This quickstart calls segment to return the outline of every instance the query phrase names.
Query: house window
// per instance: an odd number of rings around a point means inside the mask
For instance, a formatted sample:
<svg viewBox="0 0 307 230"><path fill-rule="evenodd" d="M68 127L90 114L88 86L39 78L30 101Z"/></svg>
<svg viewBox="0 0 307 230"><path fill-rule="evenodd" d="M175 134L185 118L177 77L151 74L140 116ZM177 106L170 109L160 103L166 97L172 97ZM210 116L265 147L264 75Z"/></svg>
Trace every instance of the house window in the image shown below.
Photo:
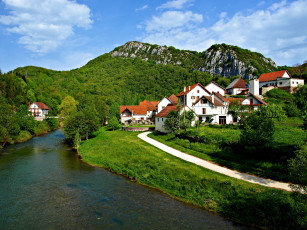
<svg viewBox="0 0 307 230"><path fill-rule="evenodd" d="M162 111L165 107L166 106L162 106Z"/></svg>
<svg viewBox="0 0 307 230"><path fill-rule="evenodd" d="M158 123L159 122L159 118L157 118Z"/></svg>
<svg viewBox="0 0 307 230"><path fill-rule="evenodd" d="M199 97L199 96L197 96L196 98L198 101Z"/></svg>
<svg viewBox="0 0 307 230"><path fill-rule="evenodd" d="M191 96L191 99L195 99L195 96Z"/></svg>
<svg viewBox="0 0 307 230"><path fill-rule="evenodd" d="M282 82L279 82L280 85L282 85Z"/></svg>
<svg viewBox="0 0 307 230"><path fill-rule="evenodd" d="M199 90L197 90L197 93L199 93Z"/></svg>
<svg viewBox="0 0 307 230"><path fill-rule="evenodd" d="M201 104L206 104L207 102L207 100L203 98L201 101Z"/></svg>
<svg viewBox="0 0 307 230"><path fill-rule="evenodd" d="M203 114L206 114L206 108L203 108L202 110Z"/></svg>
<svg viewBox="0 0 307 230"><path fill-rule="evenodd" d="M294 84L294 81L292 81L292 84Z"/></svg>
<svg viewBox="0 0 307 230"><path fill-rule="evenodd" d="M163 119L162 117L162 121L163 123Z"/></svg>

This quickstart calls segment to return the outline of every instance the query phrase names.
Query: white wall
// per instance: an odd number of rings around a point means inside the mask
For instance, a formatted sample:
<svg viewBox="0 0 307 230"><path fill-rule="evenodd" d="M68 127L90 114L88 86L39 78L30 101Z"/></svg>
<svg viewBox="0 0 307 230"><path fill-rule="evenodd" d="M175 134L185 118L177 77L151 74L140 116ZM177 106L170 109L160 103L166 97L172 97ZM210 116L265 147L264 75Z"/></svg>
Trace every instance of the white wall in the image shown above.
<svg viewBox="0 0 307 230"><path fill-rule="evenodd" d="M158 112L157 110L158 113L164 109L162 108L164 108L169 104L171 104L171 101L169 99L165 98L164 98L159 102L158 107Z"/></svg>
<svg viewBox="0 0 307 230"><path fill-rule="evenodd" d="M164 123L167 118L163 117L156 117L155 120L155 130L165 133L171 132L169 131L164 128Z"/></svg>
<svg viewBox="0 0 307 230"><path fill-rule="evenodd" d="M251 94L255 95L259 95L259 79L253 79L249 81L250 86L249 91Z"/></svg>
<svg viewBox="0 0 307 230"><path fill-rule="evenodd" d="M205 87L210 93L215 92L219 92L223 97L225 94L225 90L219 87L215 84L211 82L211 83L209 84Z"/></svg>
<svg viewBox="0 0 307 230"><path fill-rule="evenodd" d="M191 108L193 103L195 103L197 99L197 97L201 98L199 97L206 95L204 96L209 96L208 92L206 92L203 88L198 85L186 95L186 100L185 104L189 107ZM193 99L191 98L194 97Z"/></svg>

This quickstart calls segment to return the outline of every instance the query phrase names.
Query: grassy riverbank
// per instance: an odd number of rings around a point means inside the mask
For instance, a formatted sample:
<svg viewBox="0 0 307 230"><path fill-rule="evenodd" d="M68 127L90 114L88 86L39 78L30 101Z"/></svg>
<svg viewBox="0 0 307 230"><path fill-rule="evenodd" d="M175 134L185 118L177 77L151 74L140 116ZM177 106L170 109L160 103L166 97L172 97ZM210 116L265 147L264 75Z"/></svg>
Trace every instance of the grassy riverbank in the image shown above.
<svg viewBox="0 0 307 230"><path fill-rule="evenodd" d="M200 127L197 133L194 127L187 132L179 136L173 134L166 134L155 133L148 135L152 138L181 151L198 157L203 159L208 160L235 170L252 174L262 177L288 182L291 181L288 170L288 160L294 156L294 151L300 147L305 141L307 138L307 133L300 127L295 125L291 127L291 124L288 126L276 124L275 131L272 142L269 147L260 151L250 151L243 148L239 144L239 142L241 131L238 126L210 126ZM201 138L202 142L195 142L188 139L194 136Z"/></svg>
<svg viewBox="0 0 307 230"><path fill-rule="evenodd" d="M307 206L307 200L306 196L268 188L227 177L176 158L144 142L137 137L138 133L119 131L107 131L100 129L96 137L87 141L82 143L79 152L85 162L94 165L107 168L143 184L160 189L172 196L184 201L192 203L221 214L234 220L252 225L281 229L302 229L306 226Z"/></svg>

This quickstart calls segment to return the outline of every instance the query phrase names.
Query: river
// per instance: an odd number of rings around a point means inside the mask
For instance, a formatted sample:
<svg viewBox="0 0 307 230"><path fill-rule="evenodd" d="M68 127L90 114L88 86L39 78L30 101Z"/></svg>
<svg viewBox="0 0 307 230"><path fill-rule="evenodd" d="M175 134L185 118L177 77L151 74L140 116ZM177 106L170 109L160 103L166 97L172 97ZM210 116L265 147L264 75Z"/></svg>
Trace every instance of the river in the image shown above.
<svg viewBox="0 0 307 230"><path fill-rule="evenodd" d="M248 229L247 227L236 224L220 216L173 199L161 192L129 181L121 176L115 175L102 168L93 167L82 162L63 141L64 137L61 129L43 136L36 137L24 143L9 146L0 151L0 229L130 229Z"/></svg>

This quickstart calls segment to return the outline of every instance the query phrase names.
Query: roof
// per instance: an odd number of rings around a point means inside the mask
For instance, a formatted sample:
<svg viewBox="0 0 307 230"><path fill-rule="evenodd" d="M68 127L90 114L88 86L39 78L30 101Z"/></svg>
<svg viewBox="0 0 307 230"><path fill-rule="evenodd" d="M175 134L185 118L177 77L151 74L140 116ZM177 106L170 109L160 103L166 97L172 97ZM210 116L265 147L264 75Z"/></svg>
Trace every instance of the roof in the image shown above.
<svg viewBox="0 0 307 230"><path fill-rule="evenodd" d="M140 101L139 106L143 106L147 108L147 111L151 111L155 110L157 105L159 102L160 101L151 101L145 100L141 102Z"/></svg>
<svg viewBox="0 0 307 230"><path fill-rule="evenodd" d="M199 86L203 88L204 90L208 92L208 94L212 94L202 85L203 84L197 83L196 84L186 87L186 91L184 92L185 91L180 92L177 96L178 97L185 95L186 95L191 91L197 86Z"/></svg>
<svg viewBox="0 0 307 230"><path fill-rule="evenodd" d="M135 105L133 106L120 106L120 114L122 114L126 109L128 110L135 115L146 115L147 113L147 107L145 106Z"/></svg>
<svg viewBox="0 0 307 230"><path fill-rule="evenodd" d="M248 97L249 96L252 96L259 100L259 101L267 106L267 103L265 102L259 97L253 94L249 93Z"/></svg>
<svg viewBox="0 0 307 230"><path fill-rule="evenodd" d="M226 98L226 100L230 103L228 104L232 104L235 100L236 102L237 100L240 105L245 98Z"/></svg>
<svg viewBox="0 0 307 230"><path fill-rule="evenodd" d="M176 95L172 94L168 99L174 104L177 104L178 102L178 97Z"/></svg>
<svg viewBox="0 0 307 230"><path fill-rule="evenodd" d="M212 96L203 96L198 99L196 101L193 105L197 104L202 98L206 98L209 102L215 106L224 106L219 100L215 99L214 100L214 104L212 101Z"/></svg>
<svg viewBox="0 0 307 230"><path fill-rule="evenodd" d="M222 100L222 101L227 102L227 98L226 98L218 92L214 92L214 94Z"/></svg>
<svg viewBox="0 0 307 230"><path fill-rule="evenodd" d="M206 86L206 87L212 83L213 84L214 84L225 91L225 90L226 89L215 82L213 81L207 85Z"/></svg>
<svg viewBox="0 0 307 230"><path fill-rule="evenodd" d="M246 84L247 84L242 78L238 78L236 79L233 81L232 81L230 85L228 85L226 89L239 88L246 88Z"/></svg>
<svg viewBox="0 0 307 230"><path fill-rule="evenodd" d="M49 110L50 110L48 106L41 102L35 102L31 104L36 104L40 109Z"/></svg>
<svg viewBox="0 0 307 230"><path fill-rule="evenodd" d="M166 106L163 110L158 113L155 117L167 117L170 111L174 111L178 110L177 106L172 104L170 104Z"/></svg>
<svg viewBox="0 0 307 230"><path fill-rule="evenodd" d="M290 75L287 70L283 70L281 71L274 72L262 74L259 78L259 82L274 81L278 80L277 79L277 78L281 78L285 73L288 73L289 77Z"/></svg>

